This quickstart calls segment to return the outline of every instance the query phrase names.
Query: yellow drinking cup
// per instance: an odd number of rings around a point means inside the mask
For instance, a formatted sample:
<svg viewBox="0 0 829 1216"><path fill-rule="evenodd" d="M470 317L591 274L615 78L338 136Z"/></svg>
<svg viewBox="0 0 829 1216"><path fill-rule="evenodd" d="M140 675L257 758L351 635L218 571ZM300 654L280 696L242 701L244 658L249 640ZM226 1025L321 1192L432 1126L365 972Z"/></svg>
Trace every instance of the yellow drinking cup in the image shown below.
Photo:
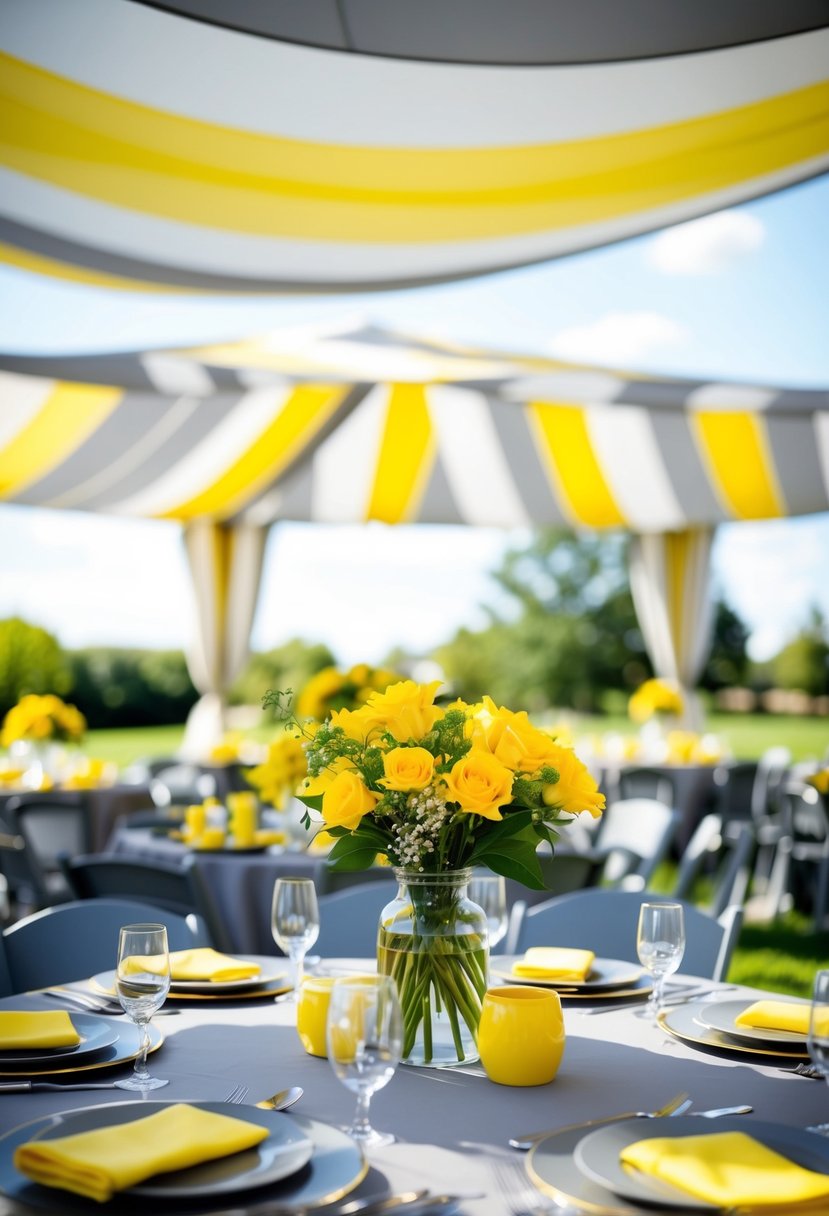
<svg viewBox="0 0 829 1216"><path fill-rule="evenodd" d="M328 1009L331 989L337 977L332 976L320 977L310 976L304 980L297 996L297 1031L305 1051L311 1055L327 1058L326 1029Z"/></svg>
<svg viewBox="0 0 829 1216"><path fill-rule="evenodd" d="M556 1076L564 1052L565 1030L559 995L553 990L529 986L506 986L488 989L484 997L478 1033L478 1048L482 1064L490 1080L499 1084L514 1086L532 1086L546 1084Z"/></svg>
<svg viewBox="0 0 829 1216"><path fill-rule="evenodd" d="M199 804L187 806L184 817L185 833L187 839L193 840L201 836L205 829L206 823L206 810L204 806Z"/></svg>
<svg viewBox="0 0 829 1216"><path fill-rule="evenodd" d="M254 844L258 821L258 810L255 795L247 792L239 792L227 795L227 804L229 815L228 829L237 847L248 847Z"/></svg>

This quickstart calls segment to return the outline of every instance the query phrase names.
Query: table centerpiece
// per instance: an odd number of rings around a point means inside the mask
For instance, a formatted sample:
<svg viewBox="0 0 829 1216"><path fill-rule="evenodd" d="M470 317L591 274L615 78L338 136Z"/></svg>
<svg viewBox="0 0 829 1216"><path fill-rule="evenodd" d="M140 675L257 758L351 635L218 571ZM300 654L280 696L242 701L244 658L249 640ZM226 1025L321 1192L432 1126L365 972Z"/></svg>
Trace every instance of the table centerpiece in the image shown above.
<svg viewBox="0 0 829 1216"><path fill-rule="evenodd" d="M320 725L304 723L291 712L288 693L270 693L267 703L282 707L287 726L304 739L309 776L298 796L306 806L306 827L318 815L335 842L328 859L333 870L361 871L381 859L394 866L401 892L383 912L378 932L378 969L396 979L404 1017L403 1061L420 1064L458 1064L475 1057L475 1037L487 980L486 921L480 909L465 897L472 866L486 867L537 890L545 887L536 849L543 841L554 847L558 826L584 811L599 816L605 799L575 752L532 724L525 713L497 706L488 696L473 706L457 700L445 706L434 704L440 681L420 685L406 679L371 695L360 709L335 711Z"/></svg>

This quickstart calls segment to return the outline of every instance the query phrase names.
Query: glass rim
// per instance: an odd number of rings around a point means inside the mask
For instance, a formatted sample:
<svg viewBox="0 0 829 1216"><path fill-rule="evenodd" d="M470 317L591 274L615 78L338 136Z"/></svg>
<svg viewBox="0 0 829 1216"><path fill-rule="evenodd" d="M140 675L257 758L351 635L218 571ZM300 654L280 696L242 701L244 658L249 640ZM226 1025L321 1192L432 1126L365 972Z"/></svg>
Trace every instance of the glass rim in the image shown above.
<svg viewBox="0 0 829 1216"><path fill-rule="evenodd" d="M159 922L139 922L120 926L119 932L150 932L167 931L167 926Z"/></svg>

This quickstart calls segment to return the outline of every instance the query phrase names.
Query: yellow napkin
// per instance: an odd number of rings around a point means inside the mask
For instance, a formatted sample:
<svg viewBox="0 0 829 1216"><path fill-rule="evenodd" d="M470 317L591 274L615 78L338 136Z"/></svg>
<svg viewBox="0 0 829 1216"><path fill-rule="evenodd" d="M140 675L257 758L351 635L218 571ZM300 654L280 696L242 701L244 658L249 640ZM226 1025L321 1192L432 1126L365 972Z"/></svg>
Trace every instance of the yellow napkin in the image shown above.
<svg viewBox="0 0 829 1216"><path fill-rule="evenodd" d="M636 1142L623 1149L619 1157L622 1162L708 1202L729 1207L796 1203L829 1196L829 1175L807 1170L741 1132L722 1132L675 1138L654 1138Z"/></svg>
<svg viewBox="0 0 829 1216"><path fill-rule="evenodd" d="M37 1183L70 1191L102 1203L118 1191L134 1185L156 1174L184 1168L252 1148L268 1137L267 1129L236 1118L177 1103L151 1115L127 1123L49 1140L34 1140L19 1146L14 1153L14 1167Z"/></svg>
<svg viewBox="0 0 829 1216"><path fill-rule="evenodd" d="M261 968L258 964L234 958L216 951L211 948L198 948L190 950L170 952L171 976L172 980L187 981L207 980L225 982L257 977L261 972Z"/></svg>
<svg viewBox="0 0 829 1216"><path fill-rule="evenodd" d="M513 964L512 973L515 977L569 981L583 981L588 976L596 956L592 951L572 948L544 947L535 947L527 950L522 960Z"/></svg>
<svg viewBox="0 0 829 1216"><path fill-rule="evenodd" d="M62 1010L53 1011L0 1011L0 1049L6 1051L28 1049L36 1049L79 1045L81 1037L75 1028L68 1013Z"/></svg>
<svg viewBox="0 0 829 1216"><path fill-rule="evenodd" d="M258 829L254 834L254 843L257 845L263 845L268 846L284 844L286 839L285 833L277 830L263 829Z"/></svg>
<svg viewBox="0 0 829 1216"><path fill-rule="evenodd" d="M764 1029L786 1031L807 1036L809 1029L810 1005L766 1000L761 1000L749 1006L735 1018L735 1025ZM817 1014L816 1029L820 1035L829 1035L829 1011L821 1011Z"/></svg>

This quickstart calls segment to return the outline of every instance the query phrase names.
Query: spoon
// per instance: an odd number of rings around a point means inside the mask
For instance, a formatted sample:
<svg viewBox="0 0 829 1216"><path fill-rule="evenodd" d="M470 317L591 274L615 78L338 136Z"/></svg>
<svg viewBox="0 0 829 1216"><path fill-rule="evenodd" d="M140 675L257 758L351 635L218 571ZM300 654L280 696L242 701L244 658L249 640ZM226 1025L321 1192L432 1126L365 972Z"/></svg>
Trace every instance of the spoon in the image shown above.
<svg viewBox="0 0 829 1216"><path fill-rule="evenodd" d="M259 1108L271 1110L284 1111L293 1105L303 1096L304 1090L298 1086L294 1086L277 1093L255 1104Z"/></svg>

